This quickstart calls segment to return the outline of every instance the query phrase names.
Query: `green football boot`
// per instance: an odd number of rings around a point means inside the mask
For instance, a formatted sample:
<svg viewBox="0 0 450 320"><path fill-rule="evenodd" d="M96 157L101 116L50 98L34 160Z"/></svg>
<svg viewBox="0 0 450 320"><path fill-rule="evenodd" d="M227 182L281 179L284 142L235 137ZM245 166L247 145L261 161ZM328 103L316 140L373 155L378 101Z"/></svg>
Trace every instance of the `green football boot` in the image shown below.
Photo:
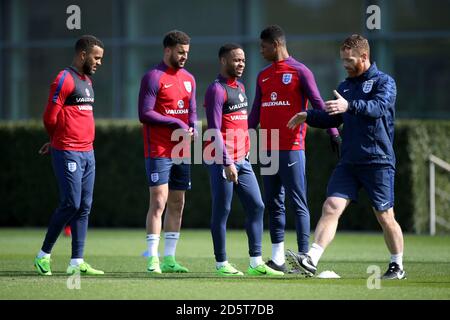
<svg viewBox="0 0 450 320"><path fill-rule="evenodd" d="M250 266L249 267L247 271L247 274L251 276L283 276L284 274L283 272L275 270L263 263L264 264L258 265L258 266L254 268Z"/></svg>
<svg viewBox="0 0 450 320"><path fill-rule="evenodd" d="M176 262L174 256L165 256L161 265L161 271L164 273L186 273L190 271L185 267Z"/></svg>
<svg viewBox="0 0 450 320"><path fill-rule="evenodd" d="M160 274L162 273L159 262L159 258L156 256L149 256L147 260L147 272L153 274Z"/></svg>
<svg viewBox="0 0 450 320"><path fill-rule="evenodd" d="M84 262L77 266L73 266L69 264L69 265L66 271L67 274L73 274L78 273L81 275L103 275L104 273L104 271L93 269L88 263Z"/></svg>
<svg viewBox="0 0 450 320"><path fill-rule="evenodd" d="M216 273L221 276L243 276L243 272L242 272L238 270L233 266L231 264L227 263L227 264L221 267L216 270Z"/></svg>
<svg viewBox="0 0 450 320"><path fill-rule="evenodd" d="M51 269L50 266L50 258L43 257L41 258L36 257L34 261L34 265L40 275L48 276L52 275Z"/></svg>

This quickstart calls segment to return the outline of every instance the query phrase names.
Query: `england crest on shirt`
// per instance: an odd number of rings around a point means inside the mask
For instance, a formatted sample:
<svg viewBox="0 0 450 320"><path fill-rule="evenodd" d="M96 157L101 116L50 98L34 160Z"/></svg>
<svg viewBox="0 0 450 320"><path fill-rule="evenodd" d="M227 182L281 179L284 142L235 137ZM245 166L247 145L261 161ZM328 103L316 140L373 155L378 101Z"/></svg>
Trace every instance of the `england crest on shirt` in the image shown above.
<svg viewBox="0 0 450 320"><path fill-rule="evenodd" d="M184 81L184 85L188 93L191 93L192 89L192 86L190 81Z"/></svg>
<svg viewBox="0 0 450 320"><path fill-rule="evenodd" d="M152 173L151 176L151 181L154 183L158 181L159 179L159 174L157 173Z"/></svg>
<svg viewBox="0 0 450 320"><path fill-rule="evenodd" d="M369 80L365 81L362 85L362 89L364 93L369 93L372 89L374 82L373 80Z"/></svg>
<svg viewBox="0 0 450 320"><path fill-rule="evenodd" d="M286 85L290 83L292 79L292 74L290 73L285 73L284 75L283 73L282 80L283 84L287 84Z"/></svg>

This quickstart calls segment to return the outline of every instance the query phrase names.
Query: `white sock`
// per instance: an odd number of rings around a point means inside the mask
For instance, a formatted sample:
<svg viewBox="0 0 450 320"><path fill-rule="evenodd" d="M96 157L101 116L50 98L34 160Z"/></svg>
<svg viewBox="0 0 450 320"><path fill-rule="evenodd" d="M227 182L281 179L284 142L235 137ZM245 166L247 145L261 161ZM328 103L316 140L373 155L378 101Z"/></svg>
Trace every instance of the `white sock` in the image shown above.
<svg viewBox="0 0 450 320"><path fill-rule="evenodd" d="M218 269L228 264L228 261L225 261L221 262L216 262L216 269Z"/></svg>
<svg viewBox="0 0 450 320"><path fill-rule="evenodd" d="M317 266L318 263L324 251L324 250L322 247L315 243L314 242L311 246L311 247L307 254L310 256L314 265Z"/></svg>
<svg viewBox="0 0 450 320"><path fill-rule="evenodd" d="M44 258L42 257L50 258L51 254L49 253L43 252L45 251L40 250L37 256L39 258Z"/></svg>
<svg viewBox="0 0 450 320"><path fill-rule="evenodd" d="M263 262L262 257L263 256L258 256L256 257L250 257L250 265L253 269L254 268L265 263Z"/></svg>
<svg viewBox="0 0 450 320"><path fill-rule="evenodd" d="M77 266L83 263L84 261L84 259L82 258L77 258L75 259L71 259L70 261L70 265L73 266Z"/></svg>
<svg viewBox="0 0 450 320"><path fill-rule="evenodd" d="M391 259L390 261L391 263L394 262L398 264L401 270L403 270L403 252L396 254L391 254Z"/></svg>
<svg viewBox="0 0 450 320"><path fill-rule="evenodd" d="M149 257L154 256L158 256L158 248L159 244L160 236L159 234L147 234L146 238L148 249L148 255Z"/></svg>
<svg viewBox="0 0 450 320"><path fill-rule="evenodd" d="M165 232L164 236L165 240L164 256L174 256L175 258L175 253L178 240L179 240L180 234L179 232Z"/></svg>
<svg viewBox="0 0 450 320"><path fill-rule="evenodd" d="M273 243L272 246L272 261L278 265L283 265L285 262L284 241L279 243Z"/></svg>

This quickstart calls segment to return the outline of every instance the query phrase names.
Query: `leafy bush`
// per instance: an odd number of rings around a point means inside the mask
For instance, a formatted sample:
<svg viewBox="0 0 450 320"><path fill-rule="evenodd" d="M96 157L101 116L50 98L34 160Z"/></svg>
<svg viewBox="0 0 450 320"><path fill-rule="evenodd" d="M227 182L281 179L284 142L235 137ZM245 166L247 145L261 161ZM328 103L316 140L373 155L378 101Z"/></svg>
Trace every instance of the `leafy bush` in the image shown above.
<svg viewBox="0 0 450 320"><path fill-rule="evenodd" d="M145 172L141 126L134 121L114 120L98 120L96 130L95 152L97 164L93 207L89 225L101 227L144 227L149 198ZM0 226L46 226L58 202L58 191L49 156L40 156L37 151L48 139L41 122L5 122L0 124L0 141L2 153L0 160L1 171L0 182ZM404 230L423 233L428 231L428 155L432 153L448 161L450 160L450 121L398 121L396 128L395 147L397 159L396 183L395 187L396 203L395 209L397 217ZM336 155L331 152L328 137L324 130L308 128L306 153L307 161L308 198L311 215L311 226L314 228L320 216L322 204L324 200L328 179L337 161ZM203 164L192 165L192 190L187 192L183 227L196 228L208 228L210 223L211 203L209 178L207 170ZM344 214L338 228L350 230L380 230L377 222L370 208L370 203L365 193L361 192L359 202L351 205ZM228 222L229 228L244 228L245 213L236 196ZM437 178L442 190L450 193L448 179L445 172L438 172ZM288 203L287 228L294 229L294 217ZM439 208L445 208L446 202L442 201ZM255 172L259 175L258 166L254 166ZM265 219L267 228L267 212Z"/></svg>

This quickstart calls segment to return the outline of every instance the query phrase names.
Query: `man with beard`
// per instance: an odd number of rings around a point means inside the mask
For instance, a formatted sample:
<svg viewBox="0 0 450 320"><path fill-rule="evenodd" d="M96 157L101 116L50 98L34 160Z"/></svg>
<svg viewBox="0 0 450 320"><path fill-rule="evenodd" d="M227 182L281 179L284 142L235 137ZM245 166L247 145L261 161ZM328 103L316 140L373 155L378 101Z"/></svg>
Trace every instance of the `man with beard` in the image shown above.
<svg viewBox="0 0 450 320"><path fill-rule="evenodd" d="M249 141L247 118L247 109L248 103L243 84L236 79L241 77L245 67L245 55L241 46L237 44L226 44L219 49L221 70L215 81L209 86L205 95L205 104L208 127L215 139L213 143L205 145L204 158L209 170L212 198L212 211L211 226L217 274L223 276L242 276L243 272L237 269L227 261L226 248L226 224L231 208L233 190L237 193L247 214L245 225L248 239L250 262L246 274L257 276L266 276L283 275L283 272L274 270L265 264L262 259L262 240L264 207L256 177L247 156L250 148Z"/></svg>
<svg viewBox="0 0 450 320"><path fill-rule="evenodd" d="M403 268L403 236L401 228L394 216L394 192L395 156L393 148L396 92L396 85L393 78L377 69L376 64L370 62L370 48L367 39L356 34L345 39L340 49L340 56L349 77L340 84L335 94L336 100L326 101L326 110L310 110L294 115L288 124L289 129L293 129L305 122L313 127L328 128L344 125L343 133L342 156L329 181L326 200L323 206L322 214L315 231L315 240L308 252L300 255L288 250L287 257L291 265L300 268L310 275L314 275L320 258L335 236L339 218L350 203L358 199L358 192L361 187L366 191L372 203L372 209L383 231L386 244L391 254L389 266L382 279L406 279L406 273Z"/></svg>
<svg viewBox="0 0 450 320"><path fill-rule="evenodd" d="M194 134L194 127L196 119L196 101L195 96L196 86L194 77L183 68L188 58L190 39L185 32L174 30L166 34L163 41L164 50L163 61L145 74L142 79L139 96L139 118L143 125L144 149L146 170L149 187L150 199L146 222L148 253L147 270L150 274L171 273L185 273L189 270L178 263L175 259L176 246L179 238L183 211L185 200L185 191L191 188L190 175L190 141ZM158 249L162 224L162 215L167 205L164 223L165 238L164 259L160 266L158 254ZM180 135L184 142L188 140L180 152L177 153Z"/></svg>
<svg viewBox="0 0 450 320"><path fill-rule="evenodd" d="M83 260L84 248L88 225L88 219L91 208L95 176L95 161L93 147L95 128L93 112L94 92L89 76L93 75L101 64L104 51L103 43L94 36L88 35L81 37L75 44L75 55L72 65L61 71L51 85L48 103L43 116L44 125L50 137L50 142L45 144L40 150L41 154L51 153L54 172L58 182L60 194L60 201L59 206L51 217L46 236L40 251L35 259L34 264L39 274L48 276L52 274L50 263L50 257L51 251L62 230L68 223L71 227L72 233L72 256L66 272L70 274L77 273L84 275L100 275L105 273L93 268Z"/></svg>

